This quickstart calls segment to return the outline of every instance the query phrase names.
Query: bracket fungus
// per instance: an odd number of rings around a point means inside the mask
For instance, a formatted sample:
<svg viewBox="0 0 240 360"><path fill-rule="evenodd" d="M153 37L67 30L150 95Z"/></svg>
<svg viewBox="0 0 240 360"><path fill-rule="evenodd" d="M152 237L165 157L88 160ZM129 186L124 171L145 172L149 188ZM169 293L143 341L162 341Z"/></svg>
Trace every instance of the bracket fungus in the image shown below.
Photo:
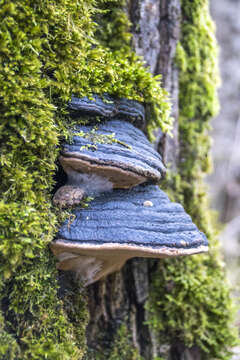
<svg viewBox="0 0 240 360"><path fill-rule="evenodd" d="M61 270L72 270L79 274L83 282L88 285L121 268L127 260L133 257L140 257L161 258L195 254L208 251L208 243L204 234L199 231L180 204L170 202L166 194L156 186L165 170L160 154L154 150L144 133L127 120L132 119L139 119L144 122L144 107L135 101L124 99L114 100L106 95L103 99L97 96L92 100L85 98L80 99L73 97L68 107L77 115L88 114L92 116L102 116L106 121L98 125L78 126L74 129L72 142L64 144L59 160L68 177L67 184L58 189L53 198L54 203L61 206L77 206L72 210L74 220L64 222L59 231L57 237L51 244L51 249L59 261L57 266ZM86 209L79 206L83 197L90 195L96 196Z"/></svg>
<svg viewBox="0 0 240 360"><path fill-rule="evenodd" d="M98 192L115 188L129 188L145 182L158 183L165 170L160 154L154 149L142 131L138 129L129 122L118 120L111 120L96 126L77 126L74 131L74 135L71 143L65 144L60 156L59 160L64 170L68 176L68 182L66 186L59 189L53 199L54 203L63 206L77 204L76 187L82 187L87 193L91 193L94 189ZM71 185L74 189L71 197ZM78 197L79 203L82 197ZM67 193L68 197L63 193Z"/></svg>
<svg viewBox="0 0 240 360"><path fill-rule="evenodd" d="M143 128L145 124L145 110L143 105L136 101L123 98L116 99L106 94L102 97L94 94L93 99L86 98L88 97L78 98L73 96L69 104L69 108L73 116L83 115L86 114L92 116L98 116L110 119L113 118L122 118L131 120L133 122L138 124L138 127Z"/></svg>
<svg viewBox="0 0 240 360"><path fill-rule="evenodd" d="M62 270L72 270L78 272L86 285L90 284L111 273L120 269L129 258L137 257L161 258L195 254L208 251L208 243L204 234L199 231L181 205L170 201L165 193L155 185L140 185L132 189L126 190L116 190L100 194L90 203L89 208L78 208L74 210L75 219L70 226L66 220L60 229L57 238L51 246L53 252L59 260L58 268Z"/></svg>

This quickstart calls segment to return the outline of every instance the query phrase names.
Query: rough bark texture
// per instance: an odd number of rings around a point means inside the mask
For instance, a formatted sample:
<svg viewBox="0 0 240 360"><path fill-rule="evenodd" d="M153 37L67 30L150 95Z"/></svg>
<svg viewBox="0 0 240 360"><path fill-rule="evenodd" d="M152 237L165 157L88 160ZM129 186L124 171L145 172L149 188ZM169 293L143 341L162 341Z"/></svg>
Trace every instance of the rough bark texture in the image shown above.
<svg viewBox="0 0 240 360"><path fill-rule="evenodd" d="M159 32L161 33L161 50L159 53L157 66L155 72L157 74L162 74L162 80L164 88L169 92L172 103L172 117L174 118L173 137L161 134L158 141L158 150L163 153L165 163L170 165L174 171L177 167L179 151L178 136L178 71L174 63L175 54L177 41L179 40L180 32L180 1L176 0L161 0Z"/></svg>
<svg viewBox="0 0 240 360"><path fill-rule="evenodd" d="M117 330L122 322L126 322L131 332L134 346L138 349L143 359L152 359L159 354L159 350L162 345L145 323L149 317L144 307L149 295L149 289L151 274L156 267L157 260L134 259L127 262L122 271L109 276L104 280L90 286L88 290L89 299L90 319L87 332L88 347L102 353L110 347L116 335ZM178 161L178 73L174 63L176 45L179 38L180 18L180 2L176 0L130 0L128 4L127 12L132 24L133 44L137 53L143 56L152 73L162 75L163 86L169 91L173 106L172 115L175 119L174 126L173 138L164 135L159 131L157 138L156 147L162 154L166 163L171 163L172 167L176 168ZM183 359L184 351L181 346L181 351L176 352L172 350L172 359Z"/></svg>
<svg viewBox="0 0 240 360"><path fill-rule="evenodd" d="M147 320L144 308L144 304L147 299L149 286L148 275L151 270L149 262L145 259L133 259L126 264L122 271L109 276L106 280L103 280L89 287L89 296L90 322L88 328L87 335L89 347L102 353L113 343L117 331L121 324L126 322L131 330L133 343L135 347L139 350L144 359L152 359L152 339L148 327L143 323Z"/></svg>

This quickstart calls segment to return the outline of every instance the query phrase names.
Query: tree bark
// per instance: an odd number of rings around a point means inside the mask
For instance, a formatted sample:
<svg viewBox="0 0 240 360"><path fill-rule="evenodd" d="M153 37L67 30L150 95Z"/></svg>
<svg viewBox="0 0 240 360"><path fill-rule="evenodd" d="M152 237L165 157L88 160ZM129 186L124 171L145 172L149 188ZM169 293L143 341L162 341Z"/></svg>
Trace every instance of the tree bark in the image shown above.
<svg viewBox="0 0 240 360"><path fill-rule="evenodd" d="M156 268L157 261L137 258L129 261L120 272L113 274L89 287L88 292L90 316L90 320L87 331L88 348L96 352L102 353L111 347L120 324L126 323L132 338L133 345L137 348L143 359L149 360L159 355L161 345L151 329L146 324L148 314L145 308L145 304L149 296L149 288L151 280L151 275ZM137 54L142 55L153 75L162 74L162 84L168 90L173 104L172 113L174 120L174 129L172 138L164 134L159 130L156 136L156 147L162 154L166 163L170 163L174 170L177 166L179 153L178 148L178 72L174 62L175 51L180 32L180 0L130 0L126 10L132 23L133 45ZM181 355L173 357L171 359L182 359Z"/></svg>

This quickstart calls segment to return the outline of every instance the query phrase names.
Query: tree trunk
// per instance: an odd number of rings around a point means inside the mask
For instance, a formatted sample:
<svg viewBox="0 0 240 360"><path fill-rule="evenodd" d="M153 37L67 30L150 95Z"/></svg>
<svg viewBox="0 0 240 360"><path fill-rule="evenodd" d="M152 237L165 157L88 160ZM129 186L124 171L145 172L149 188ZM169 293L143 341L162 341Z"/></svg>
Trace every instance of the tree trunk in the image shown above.
<svg viewBox="0 0 240 360"><path fill-rule="evenodd" d="M152 260L135 258L129 261L120 272L113 274L89 287L88 292L90 316L90 320L87 330L87 339L89 348L94 349L94 353L105 353L111 349L121 324L127 324L134 346L145 360L152 359L157 356L160 345L153 332L146 324L148 313L145 308L145 304L149 296L149 288L152 274L156 268L157 260ZM174 60L176 49L176 45L180 35L180 0L130 0L126 10L132 24L133 45L137 54L143 56L153 75L162 74L162 84L169 93L172 101L172 114L174 121L173 137L167 136L160 131L157 133L155 146L163 155L165 163L171 164L174 170L177 166L179 153L178 146L178 71L175 65ZM182 359L175 355L174 359Z"/></svg>
<svg viewBox="0 0 240 360"><path fill-rule="evenodd" d="M207 0L92 0L37 2L3 0L4 5L0 10L0 22L3 60L0 65L0 79L6 82L0 96L3 121L0 132L2 196L0 207L1 246L0 275L0 358L4 360L52 359L61 360L194 360L229 359L231 348L237 343L232 324L232 305L216 243L215 230L212 226L202 179L208 168L208 122L217 110L216 88L217 78L214 30L209 16ZM147 117L146 132L154 129L156 140L154 146L161 154L170 171L160 186L168 185L169 194L183 205L201 231L205 233L212 244L210 254L160 261L153 259L135 258L128 261L121 270L85 288L76 280L74 272L57 272L55 258L48 248L64 218L71 216L71 210L65 212L54 206L50 192L55 183L54 191L67 180L60 168L53 180L60 148L60 140L72 136L71 130L75 122L65 111L72 95L84 98L107 93L112 96L145 101ZM125 12L131 24L132 46L137 54L142 56L153 75L161 75L163 87L167 90L172 104L173 136L165 135L158 127L169 128L168 115L169 103L163 89L136 58L129 45L128 22L121 8L126 3ZM153 107L156 117L149 115ZM80 124L87 120L79 117Z"/></svg>

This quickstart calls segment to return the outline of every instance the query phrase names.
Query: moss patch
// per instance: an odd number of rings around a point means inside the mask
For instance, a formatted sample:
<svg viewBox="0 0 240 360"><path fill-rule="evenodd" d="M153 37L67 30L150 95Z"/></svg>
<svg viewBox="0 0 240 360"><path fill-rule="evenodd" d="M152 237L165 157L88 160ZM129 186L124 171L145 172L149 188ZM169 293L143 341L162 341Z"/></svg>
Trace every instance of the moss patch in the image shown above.
<svg viewBox="0 0 240 360"><path fill-rule="evenodd" d="M23 265L15 276L5 284L4 293L2 299L6 321L5 326L8 332L15 335L16 339L20 346L21 352L15 352L14 359L69 359L81 359L85 351L85 328L88 318L84 295L78 285L69 280L67 288L62 295L58 293L57 273L52 255L47 251L43 251L38 259L36 259L29 265Z"/></svg>
<svg viewBox="0 0 240 360"><path fill-rule="evenodd" d="M113 360L118 360L122 359L127 360L143 360L138 351L133 345L132 340L132 338L129 332L127 324L124 323L123 322L117 330L116 333L114 340L110 349L103 353L104 352L99 353L93 352L91 355L90 351L86 357L84 357L84 360L106 360L104 359Z"/></svg>
<svg viewBox="0 0 240 360"><path fill-rule="evenodd" d="M82 1L74 2L63 0L56 2L42 1L40 4L26 0L16 4L6 0L2 2L1 13L2 25L1 34L1 54L3 59L0 70L0 80L3 85L1 92L2 119L0 133L1 140L2 190L4 194L0 209L3 221L4 236L1 245L6 278L12 269L22 262L22 247L27 257L31 257L34 250L33 239L38 243L38 249L51 239L54 228L55 216L51 213L48 194L53 182L52 175L55 169L56 149L60 136L66 135L69 125L64 107L73 93L79 96L89 96L93 93L106 93L152 103L164 115L157 119L165 130L169 124L168 114L169 110L165 92L160 88L159 79L153 78L140 61L126 44L124 54L101 45L101 41L95 37L95 24L92 18L98 11L93 1ZM15 226L7 226L10 217L16 220ZM117 2L110 1L110 5ZM106 8L108 3L104 2ZM40 233L44 234L39 238Z"/></svg>
<svg viewBox="0 0 240 360"><path fill-rule="evenodd" d="M132 360L140 360L142 359L139 354L136 348L134 348L132 344L132 340L130 335L128 332L127 326L123 323L118 330L113 345L112 350L108 358L110 360L117 360L121 359Z"/></svg>
<svg viewBox="0 0 240 360"><path fill-rule="evenodd" d="M170 129L169 106L166 92L160 87L160 77L153 77L144 66L141 59L132 52L129 43L128 23L121 9L123 4L116 1L73 0L41 1L26 0L15 2L8 0L0 0L0 52L1 56L0 73L0 91L1 113L0 136L1 191L0 212L0 263L1 303L5 313L0 318L0 353L2 359L81 359L84 352L85 337L84 333L87 319L84 295L76 288L78 295L72 296L70 289L64 299L58 297L57 275L52 255L48 253L47 247L62 220L62 214L52 206L50 193L54 183L53 178L60 140L69 136L69 130L72 123L67 115L66 105L72 94L91 97L92 93L101 94L108 93L114 96L138 100L151 105L154 115L149 121L149 131L155 126L160 126L165 130ZM116 36L116 43L105 44L114 30ZM108 28L105 17L111 17L115 27ZM117 49L118 41L125 44L121 50ZM68 306L73 309L66 308L66 297L69 296Z"/></svg>
<svg viewBox="0 0 240 360"><path fill-rule="evenodd" d="M179 104L180 109L179 126L180 150L179 174L169 174L166 185L172 199L181 202L199 228L207 234L210 244L210 254L159 262L159 269L154 276L151 297L148 307L152 317L150 324L160 336L160 342L171 344L179 342L190 348L195 345L201 349L203 359L231 359L231 349L237 342L236 332L232 325L233 319L233 309L222 261L219 254L216 227L214 223L214 216L209 209L207 197L203 179L210 167L209 150L210 142L208 132L210 118L218 112L218 104L216 91L219 83L217 64L217 49L213 24L209 15L208 0L182 0L182 18L181 41L178 45L176 58L180 71L180 81Z"/></svg>

